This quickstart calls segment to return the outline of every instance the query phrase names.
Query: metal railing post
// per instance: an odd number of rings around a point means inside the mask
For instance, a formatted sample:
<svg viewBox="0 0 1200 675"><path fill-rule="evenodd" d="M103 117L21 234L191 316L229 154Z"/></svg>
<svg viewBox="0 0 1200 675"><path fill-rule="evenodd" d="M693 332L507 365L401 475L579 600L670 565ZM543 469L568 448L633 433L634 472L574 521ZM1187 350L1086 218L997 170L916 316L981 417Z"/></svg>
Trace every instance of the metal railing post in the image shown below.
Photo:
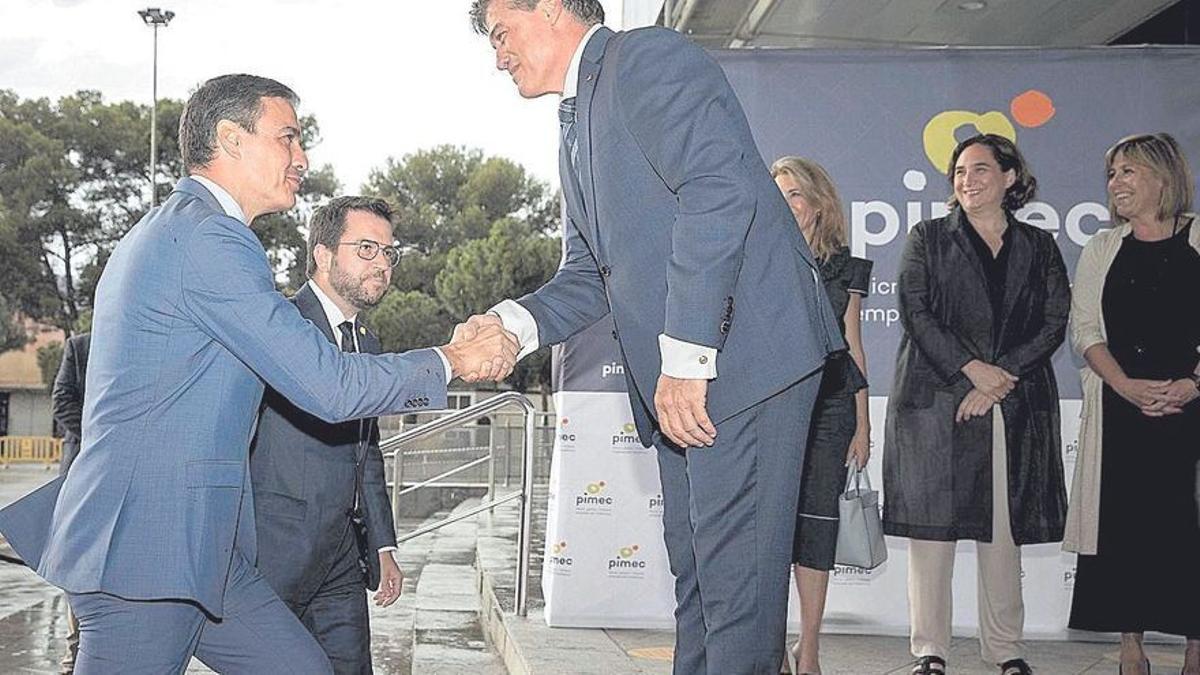
<svg viewBox="0 0 1200 675"><path fill-rule="evenodd" d="M522 496L520 502L520 526L518 532L519 558L516 586L516 605L517 615L521 617L527 616L528 582L530 567L530 551L532 536L532 526L533 468L535 440L536 417L532 410L527 407L525 413L525 428L523 448L524 453L522 467Z"/></svg>
<svg viewBox="0 0 1200 675"><path fill-rule="evenodd" d="M404 452L402 448L398 448L393 455L393 486L392 499L393 521L399 521L400 517L400 505L399 492L402 488Z"/></svg>
<svg viewBox="0 0 1200 675"><path fill-rule="evenodd" d="M511 472L512 444L511 431L511 427L509 423L509 417L505 416L505 439L504 472L504 483L505 487L510 487Z"/></svg>
<svg viewBox="0 0 1200 675"><path fill-rule="evenodd" d="M496 417L494 414L491 419L492 423L488 425L488 434L489 438L488 449L489 462L488 463L488 496L489 500L494 500L496 487L495 472L496 460L495 425Z"/></svg>

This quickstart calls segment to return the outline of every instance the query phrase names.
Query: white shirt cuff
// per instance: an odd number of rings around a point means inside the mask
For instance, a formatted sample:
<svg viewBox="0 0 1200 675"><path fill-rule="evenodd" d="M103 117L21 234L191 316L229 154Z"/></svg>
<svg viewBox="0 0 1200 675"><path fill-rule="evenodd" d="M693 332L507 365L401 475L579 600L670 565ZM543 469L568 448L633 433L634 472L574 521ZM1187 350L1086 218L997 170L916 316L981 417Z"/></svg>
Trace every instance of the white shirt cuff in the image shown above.
<svg viewBox="0 0 1200 675"><path fill-rule="evenodd" d="M710 380L717 377L716 362L717 350L711 347L682 341L661 333L658 337L662 364L662 374L679 379L701 379Z"/></svg>
<svg viewBox="0 0 1200 675"><path fill-rule="evenodd" d="M487 310L500 318L504 328L515 335L520 346L520 350L517 356L518 360L537 350L539 346L537 326L536 321L530 312L520 304L510 299L506 299Z"/></svg>
<svg viewBox="0 0 1200 675"><path fill-rule="evenodd" d="M382 554L386 552L389 553L393 553L397 551L397 547L393 546L386 546L378 549L378 553Z"/></svg>
<svg viewBox="0 0 1200 675"><path fill-rule="evenodd" d="M451 365L448 359L439 347L431 347L437 354L441 360L444 368L446 382L448 385L453 378L453 376Z"/></svg>

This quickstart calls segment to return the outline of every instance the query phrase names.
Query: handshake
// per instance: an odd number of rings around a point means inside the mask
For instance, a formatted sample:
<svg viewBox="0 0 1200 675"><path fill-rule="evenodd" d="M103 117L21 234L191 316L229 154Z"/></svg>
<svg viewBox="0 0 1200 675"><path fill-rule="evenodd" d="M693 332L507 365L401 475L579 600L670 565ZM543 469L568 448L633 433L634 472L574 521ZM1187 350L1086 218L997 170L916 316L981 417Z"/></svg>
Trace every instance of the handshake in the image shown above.
<svg viewBox="0 0 1200 675"><path fill-rule="evenodd" d="M512 371L516 363L520 347L515 336L504 328L500 318L491 314L473 316L456 326L450 342L440 348L451 365L452 377L458 377L467 382L489 380L498 382L506 378Z"/></svg>

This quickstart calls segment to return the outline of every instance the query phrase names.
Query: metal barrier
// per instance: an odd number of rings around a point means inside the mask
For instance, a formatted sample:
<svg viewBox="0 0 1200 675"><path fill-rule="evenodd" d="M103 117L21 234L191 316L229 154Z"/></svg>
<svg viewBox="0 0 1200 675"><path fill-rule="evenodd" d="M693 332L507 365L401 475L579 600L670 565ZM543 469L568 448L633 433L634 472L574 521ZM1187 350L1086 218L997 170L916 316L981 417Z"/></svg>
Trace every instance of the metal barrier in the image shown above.
<svg viewBox="0 0 1200 675"><path fill-rule="evenodd" d="M61 461L62 453L62 439L47 437L23 436L0 436L0 465L12 463L43 463L48 465Z"/></svg>
<svg viewBox="0 0 1200 675"><path fill-rule="evenodd" d="M435 484L439 481L485 463L489 464L489 486L488 499L478 506L397 537L397 542L401 543L436 530L513 500L520 500L520 521L517 540L518 552L518 567L515 590L517 616L527 616L527 604L532 510L530 502L533 491L533 468L535 441L536 411L533 405L522 393L507 392L403 432L382 442L380 448L384 455L393 459L392 503L395 518L399 520L399 497ZM488 455L459 466L405 488L402 483L403 463L403 447L408 443L463 424L503 408L516 405L520 407L524 418L523 462L521 472L521 488L500 497L495 495L494 467L496 452L494 441L489 443Z"/></svg>

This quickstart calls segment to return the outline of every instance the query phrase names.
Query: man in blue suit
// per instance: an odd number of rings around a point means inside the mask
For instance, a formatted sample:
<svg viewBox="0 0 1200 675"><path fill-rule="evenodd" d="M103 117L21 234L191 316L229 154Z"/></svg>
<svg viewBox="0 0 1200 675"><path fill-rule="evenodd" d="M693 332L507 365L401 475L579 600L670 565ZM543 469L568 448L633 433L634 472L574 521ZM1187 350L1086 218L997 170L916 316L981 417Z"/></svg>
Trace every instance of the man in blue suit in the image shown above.
<svg viewBox="0 0 1200 675"><path fill-rule="evenodd" d="M329 422L441 407L451 376L503 375L517 347L500 330L435 348L381 356L343 353L277 291L266 252L249 227L257 216L292 208L307 166L292 90L276 81L249 75L227 75L207 81L190 97L181 116L179 142L188 178L181 180L167 200L137 223L115 248L97 287L82 425L82 448L69 472L0 512L0 531L38 575L66 590L82 632L76 673L181 673L193 654L219 672L330 673L330 664L320 647L254 568L257 550L247 453L265 382L305 410Z"/></svg>
<svg viewBox="0 0 1200 675"><path fill-rule="evenodd" d="M476 31L488 36L496 52L496 68L508 72L523 98L560 93L560 175L566 202L566 254L558 274L539 290L468 321L469 328L501 323L518 336L522 356L540 345L560 342L610 313L625 364L633 413L642 443L657 446L663 492L665 540L676 585L676 673L778 673L785 638L787 581L804 441L825 355L844 346L811 254L758 153L742 109L718 65L702 50L675 32L654 28L617 33L602 27L603 11L598 0L474 0L471 15Z"/></svg>
<svg viewBox="0 0 1200 675"><path fill-rule="evenodd" d="M339 675L368 674L372 672L368 605L364 587L375 591L375 603L390 606L400 595L403 576L393 556L397 540L380 449L378 426L374 418L331 425L300 409L272 388L266 391L250 461L259 549L257 566L270 585L315 637ZM315 210L309 222L306 265L309 278L292 299L301 315L315 324L325 337L345 352L381 353L380 341L363 323L358 313L377 305L388 289L393 266L400 261L399 249L393 245L392 210L384 200L362 197L339 197Z"/></svg>

